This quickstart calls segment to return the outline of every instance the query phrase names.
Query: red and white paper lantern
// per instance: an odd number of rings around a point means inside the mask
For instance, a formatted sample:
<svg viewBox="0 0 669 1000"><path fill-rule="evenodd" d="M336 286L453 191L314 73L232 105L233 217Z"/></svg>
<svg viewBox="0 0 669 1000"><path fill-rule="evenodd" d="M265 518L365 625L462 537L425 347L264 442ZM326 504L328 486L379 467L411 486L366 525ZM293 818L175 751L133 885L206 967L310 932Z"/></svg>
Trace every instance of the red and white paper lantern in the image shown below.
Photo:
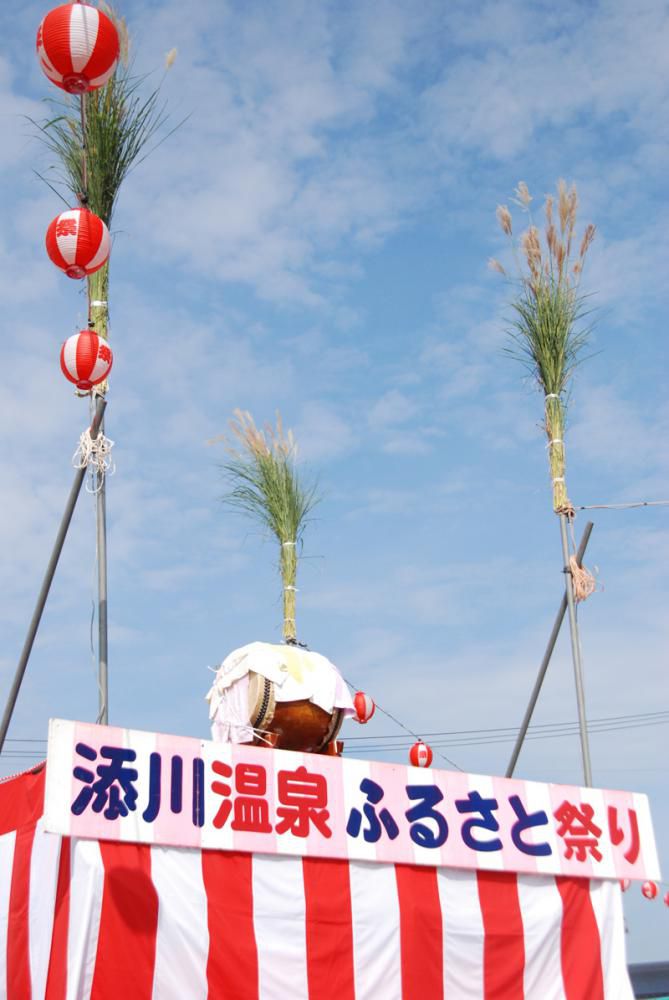
<svg viewBox="0 0 669 1000"><path fill-rule="evenodd" d="M375 710L375 703L370 696L363 692L357 692L353 699L353 703L356 714L353 719L362 724L367 723L373 715Z"/></svg>
<svg viewBox="0 0 669 1000"><path fill-rule="evenodd" d="M645 881L642 886L641 889L643 896L647 899L652 900L656 898L658 893L658 887L656 883L652 881Z"/></svg>
<svg viewBox="0 0 669 1000"><path fill-rule="evenodd" d="M106 263L110 252L110 235L106 225L100 218L87 209L78 208L65 211L52 220L48 228L45 241L47 253L54 264L72 278L82 278L95 272Z"/></svg>
<svg viewBox="0 0 669 1000"><path fill-rule="evenodd" d="M412 746L409 752L410 763L416 767L429 767L433 759L433 754L431 748L420 740Z"/></svg>
<svg viewBox="0 0 669 1000"><path fill-rule="evenodd" d="M84 330L68 338L62 345L60 357L61 368L67 379L75 384L80 390L87 391L104 380L110 372L113 362L113 354L107 342L94 331L90 330Z"/></svg>
<svg viewBox="0 0 669 1000"><path fill-rule="evenodd" d="M665 905L669 907L669 890L664 896L664 901Z"/></svg>
<svg viewBox="0 0 669 1000"><path fill-rule="evenodd" d="M631 884L631 880L628 878L620 879L620 884L622 892L626 892L629 888Z"/></svg>
<svg viewBox="0 0 669 1000"><path fill-rule="evenodd" d="M118 33L112 21L103 11L84 3L68 3L55 8L45 15L38 29L36 43L38 59L42 70L51 82L70 93L79 94L101 87L112 76L117 64L120 50Z"/></svg>

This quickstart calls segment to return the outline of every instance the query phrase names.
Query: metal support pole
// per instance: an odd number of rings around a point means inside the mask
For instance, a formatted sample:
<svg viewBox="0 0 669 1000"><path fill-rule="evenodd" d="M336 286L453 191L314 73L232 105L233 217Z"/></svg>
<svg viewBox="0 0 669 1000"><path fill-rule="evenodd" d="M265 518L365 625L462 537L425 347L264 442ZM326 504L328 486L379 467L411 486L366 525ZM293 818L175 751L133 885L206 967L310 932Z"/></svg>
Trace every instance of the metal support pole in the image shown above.
<svg viewBox="0 0 669 1000"><path fill-rule="evenodd" d="M579 728L582 756L584 783L586 787L592 787L592 778L586 715L580 642L573 587L573 581L569 565L569 552L567 528L567 518L566 514L560 514L560 525L565 577L567 603L570 631L572 655L579 721Z"/></svg>
<svg viewBox="0 0 669 1000"><path fill-rule="evenodd" d="M96 516L97 538L98 586L98 623L99 645L98 649L99 669L98 683L99 689L99 712L97 722L103 725L108 725L108 634L107 569L106 520L106 486L104 473L97 472L97 495Z"/></svg>
<svg viewBox="0 0 669 1000"><path fill-rule="evenodd" d="M55 573L79 494L87 470L85 467L77 470L59 527L56 539L39 594L8 698L0 727L0 754L2 751L23 678ZM97 404L96 411L90 429L91 438L95 439L99 432L107 402L100 397Z"/></svg>
<svg viewBox="0 0 669 1000"><path fill-rule="evenodd" d="M561 602L531 696L514 747L506 772L505 777L512 778L523 744L543 683L547 670L567 608L567 593L566 588ZM588 543L593 526L593 522L587 522L576 555L577 562L580 567Z"/></svg>

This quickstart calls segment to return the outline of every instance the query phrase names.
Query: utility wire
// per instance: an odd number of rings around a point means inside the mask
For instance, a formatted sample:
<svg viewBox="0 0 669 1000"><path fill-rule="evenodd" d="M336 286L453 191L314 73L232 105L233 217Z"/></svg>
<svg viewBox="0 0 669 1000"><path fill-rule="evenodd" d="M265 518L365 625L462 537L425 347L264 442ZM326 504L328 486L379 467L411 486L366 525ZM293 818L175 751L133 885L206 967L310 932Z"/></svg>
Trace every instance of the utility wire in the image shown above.
<svg viewBox="0 0 669 1000"><path fill-rule="evenodd" d="M512 733L517 735L518 729L516 725L506 727L500 727L431 732L424 735L428 737L465 736L483 734ZM657 717L669 716L669 709L648 713L635 713L591 719L589 725L612 722L651 719ZM551 723L539 723L529 726L530 731L577 726L579 722L573 721L564 721ZM348 741L369 740L381 741L391 739L403 739L402 736L385 735L371 736L350 737Z"/></svg>
<svg viewBox="0 0 669 1000"><path fill-rule="evenodd" d="M452 740L442 743L430 742L431 748L440 747L470 747L491 745L515 741L515 734L509 734L495 737L466 740ZM634 729L640 729L669 724L669 715L667 718L644 721L634 722L612 726L598 726L588 725L588 732L593 734ZM572 728L566 728L562 730L531 735L526 736L526 740L542 740L577 735L579 731L578 724L573 724ZM364 750L368 752L395 751L405 749L410 745L407 743L386 743L370 745L355 746L351 749L359 751Z"/></svg>

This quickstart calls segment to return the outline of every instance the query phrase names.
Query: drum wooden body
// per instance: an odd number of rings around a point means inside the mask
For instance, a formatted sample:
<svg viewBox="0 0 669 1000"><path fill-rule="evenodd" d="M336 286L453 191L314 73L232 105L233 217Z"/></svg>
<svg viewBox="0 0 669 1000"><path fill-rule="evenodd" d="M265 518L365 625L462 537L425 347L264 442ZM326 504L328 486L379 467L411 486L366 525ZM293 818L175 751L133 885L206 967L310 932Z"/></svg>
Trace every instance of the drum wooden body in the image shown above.
<svg viewBox="0 0 669 1000"><path fill-rule="evenodd" d="M312 753L332 752L329 745L336 739L343 721L343 712L336 707L331 714L327 712L307 699L277 702L274 682L260 675L249 671L249 714L252 727L258 734L254 740L254 745Z"/></svg>

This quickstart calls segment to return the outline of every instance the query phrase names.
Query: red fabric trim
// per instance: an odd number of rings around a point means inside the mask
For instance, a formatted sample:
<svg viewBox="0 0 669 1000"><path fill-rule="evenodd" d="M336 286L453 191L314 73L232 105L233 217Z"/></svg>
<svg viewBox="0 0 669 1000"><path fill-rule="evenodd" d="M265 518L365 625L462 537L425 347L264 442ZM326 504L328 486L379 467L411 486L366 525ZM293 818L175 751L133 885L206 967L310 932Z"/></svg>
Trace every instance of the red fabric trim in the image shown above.
<svg viewBox="0 0 669 1000"><path fill-rule="evenodd" d="M399 898L402 994L403 1000L441 1000L443 996L443 937L442 914L435 868L398 864L395 867Z"/></svg>
<svg viewBox="0 0 669 1000"><path fill-rule="evenodd" d="M303 858L303 868L306 914L306 949L309 996L314 1000L355 1000L352 916L350 882L348 861L336 859Z"/></svg>
<svg viewBox="0 0 669 1000"><path fill-rule="evenodd" d="M568 1000L604 1000L604 984L601 960L601 942L590 894L590 882L586 879L557 876L556 883L563 902L563 913L561 943L561 960L565 992Z"/></svg>
<svg viewBox="0 0 669 1000"><path fill-rule="evenodd" d="M239 852L222 852L202 850L202 871L207 900L207 915L210 943L207 964L208 994L209 1000L258 1000L259 992L258 957L253 920L252 855Z"/></svg>
<svg viewBox="0 0 669 1000"><path fill-rule="evenodd" d="M158 914L158 896L151 880L150 846L100 841L99 845L105 873L96 961L90 1000L117 1000L131 997L135 1000L150 1000L152 995Z"/></svg>
<svg viewBox="0 0 669 1000"><path fill-rule="evenodd" d="M28 772L7 780L0 783L0 835L16 830L23 826L34 825L42 815L44 803L45 766L40 764L41 770L36 774Z"/></svg>
<svg viewBox="0 0 669 1000"><path fill-rule="evenodd" d="M524 979L525 953L523 924L517 888L517 876L512 873L477 871L478 891L484 929L484 991L486 1000L524 1000Z"/></svg>
<svg viewBox="0 0 669 1000"><path fill-rule="evenodd" d="M23 827L16 832L9 903L7 940L7 1000L32 1000L31 976L29 954L29 909L31 856L36 826L32 825Z"/></svg>
<svg viewBox="0 0 669 1000"><path fill-rule="evenodd" d="M67 950L69 926L71 859L71 842L69 837L62 837L61 842L58 877L54 911L54 921L45 1000L65 1000L67 984Z"/></svg>

